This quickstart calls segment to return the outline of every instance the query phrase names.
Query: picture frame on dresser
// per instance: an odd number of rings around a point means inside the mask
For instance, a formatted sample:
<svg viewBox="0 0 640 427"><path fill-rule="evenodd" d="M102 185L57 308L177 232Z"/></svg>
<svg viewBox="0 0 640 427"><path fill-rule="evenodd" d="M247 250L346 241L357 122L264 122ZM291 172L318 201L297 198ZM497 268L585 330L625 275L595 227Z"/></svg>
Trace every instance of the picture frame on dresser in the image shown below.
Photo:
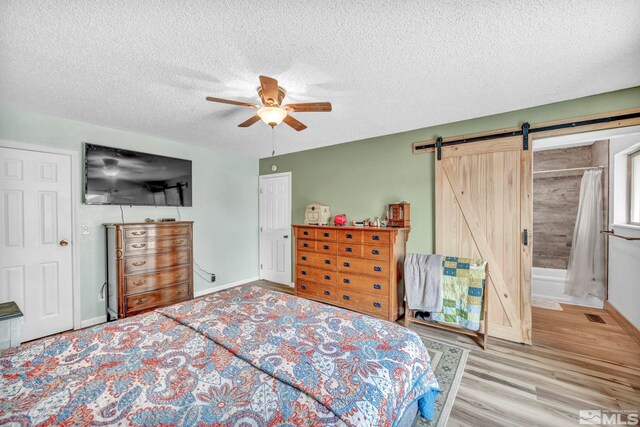
<svg viewBox="0 0 640 427"><path fill-rule="evenodd" d="M338 306L391 321L397 320L404 312L404 290L403 267L406 245L410 228L327 226L294 225L295 249L295 270L294 279L296 295L302 297Z"/></svg>
<svg viewBox="0 0 640 427"><path fill-rule="evenodd" d="M193 222L189 221L172 222L104 224L106 232L107 251L106 286L107 290L106 307L108 320L123 318L187 300L192 299L194 295L193 272Z"/></svg>

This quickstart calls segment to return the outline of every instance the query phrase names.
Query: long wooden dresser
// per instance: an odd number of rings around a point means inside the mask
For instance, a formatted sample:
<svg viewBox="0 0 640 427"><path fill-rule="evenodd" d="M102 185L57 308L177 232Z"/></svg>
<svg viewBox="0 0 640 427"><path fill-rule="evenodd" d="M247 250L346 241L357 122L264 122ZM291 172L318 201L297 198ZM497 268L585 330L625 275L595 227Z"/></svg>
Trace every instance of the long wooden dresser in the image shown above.
<svg viewBox="0 0 640 427"><path fill-rule="evenodd" d="M293 225L296 241L295 283L296 295L346 308L388 320L395 321L404 312L403 301L404 294L403 265L409 228L371 228L336 226L323 226Z"/></svg>
<svg viewBox="0 0 640 427"><path fill-rule="evenodd" d="M193 273L192 222L163 222L159 223L139 223L105 224L107 236L107 309L110 320L126 317L193 298Z"/></svg>

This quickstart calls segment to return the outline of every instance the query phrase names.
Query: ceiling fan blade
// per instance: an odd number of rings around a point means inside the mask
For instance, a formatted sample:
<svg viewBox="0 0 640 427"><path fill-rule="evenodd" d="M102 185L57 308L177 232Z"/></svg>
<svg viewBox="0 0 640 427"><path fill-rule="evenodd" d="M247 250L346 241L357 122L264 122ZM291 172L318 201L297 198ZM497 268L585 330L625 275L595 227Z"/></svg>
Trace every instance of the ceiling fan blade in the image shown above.
<svg viewBox="0 0 640 427"><path fill-rule="evenodd" d="M248 127L260 120L260 117L257 115L252 116L252 117L238 125L238 127Z"/></svg>
<svg viewBox="0 0 640 427"><path fill-rule="evenodd" d="M278 84L277 80L266 76L259 76L262 90L262 97L266 105L279 105L278 96Z"/></svg>
<svg viewBox="0 0 640 427"><path fill-rule="evenodd" d="M254 104L238 101L224 99L220 98L212 97L206 97L206 100L214 102L222 103L253 108L260 108L260 106L256 104Z"/></svg>
<svg viewBox="0 0 640 427"><path fill-rule="evenodd" d="M330 102L314 102L310 103L305 103L289 104L283 107L285 110L293 112L328 112L332 111L332 106Z"/></svg>
<svg viewBox="0 0 640 427"><path fill-rule="evenodd" d="M307 128L308 127L290 115L287 115L284 119L283 121L288 125L297 131L301 131Z"/></svg>

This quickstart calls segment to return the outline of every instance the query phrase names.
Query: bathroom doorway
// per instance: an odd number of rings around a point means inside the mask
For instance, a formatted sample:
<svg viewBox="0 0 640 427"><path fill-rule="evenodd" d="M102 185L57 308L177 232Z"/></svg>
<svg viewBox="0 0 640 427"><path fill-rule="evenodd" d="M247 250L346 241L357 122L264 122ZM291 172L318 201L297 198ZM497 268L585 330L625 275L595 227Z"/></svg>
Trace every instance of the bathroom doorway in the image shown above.
<svg viewBox="0 0 640 427"><path fill-rule="evenodd" d="M561 310L561 303L602 309L608 297L609 265L609 241L603 231L610 230L614 222L613 181L615 174L614 157L640 134L640 126L630 127L566 135L535 140L533 149L533 232L532 293L532 306Z"/></svg>

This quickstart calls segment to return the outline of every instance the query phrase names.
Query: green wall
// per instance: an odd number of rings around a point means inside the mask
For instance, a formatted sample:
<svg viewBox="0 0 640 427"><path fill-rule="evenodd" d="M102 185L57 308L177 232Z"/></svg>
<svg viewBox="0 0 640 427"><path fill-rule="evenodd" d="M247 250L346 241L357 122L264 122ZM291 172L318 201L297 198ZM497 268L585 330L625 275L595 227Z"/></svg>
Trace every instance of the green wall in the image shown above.
<svg viewBox="0 0 640 427"><path fill-rule="evenodd" d="M292 171L293 200L292 223L303 223L305 206L314 202L330 205L332 214L345 213L349 220L381 215L387 204L394 201L405 200L411 204L411 220L412 230L408 244L408 251L430 253L434 247L434 154L412 154L412 142L434 139L439 136L448 137L518 126L527 121L532 124L624 109L640 107L640 87L521 110L490 116L357 141L285 155L277 156L260 160L260 175L272 174L271 165L276 165L279 172Z"/></svg>
<svg viewBox="0 0 640 427"><path fill-rule="evenodd" d="M193 160L193 207L180 208L183 220L194 220L194 253L196 261L205 269L217 274L217 281L213 284L195 275L195 291L258 276L258 160L161 139L48 116L0 108L0 139L41 145L77 151L78 157L76 188L77 200L82 201L83 171L83 141ZM79 226L85 224L90 226L90 235L81 235L79 244L80 250L80 264L82 320L92 319L105 314L104 304L98 301L99 291L105 279L105 236L102 223L121 222L120 209L116 206L91 206L79 204ZM123 207L125 222L142 221L146 218L177 217L177 208Z"/></svg>

